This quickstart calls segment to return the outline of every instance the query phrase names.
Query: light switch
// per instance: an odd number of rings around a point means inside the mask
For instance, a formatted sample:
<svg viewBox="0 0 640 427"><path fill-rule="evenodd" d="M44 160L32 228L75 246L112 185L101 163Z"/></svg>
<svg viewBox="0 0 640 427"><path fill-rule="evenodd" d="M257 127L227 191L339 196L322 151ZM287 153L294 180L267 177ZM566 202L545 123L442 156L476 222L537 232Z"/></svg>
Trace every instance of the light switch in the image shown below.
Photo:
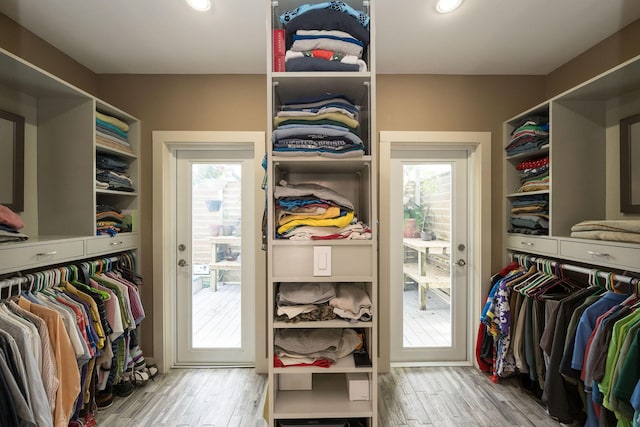
<svg viewBox="0 0 640 427"><path fill-rule="evenodd" d="M331 276L331 246L314 246L314 276Z"/></svg>

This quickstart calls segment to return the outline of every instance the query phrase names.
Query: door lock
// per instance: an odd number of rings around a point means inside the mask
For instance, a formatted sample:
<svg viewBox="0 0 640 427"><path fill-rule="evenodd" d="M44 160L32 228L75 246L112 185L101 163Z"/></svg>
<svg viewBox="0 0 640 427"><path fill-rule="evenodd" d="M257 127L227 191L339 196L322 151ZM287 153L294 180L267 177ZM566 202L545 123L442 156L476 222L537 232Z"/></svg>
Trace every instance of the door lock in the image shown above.
<svg viewBox="0 0 640 427"><path fill-rule="evenodd" d="M178 266L183 267L190 265L183 259L182 259L178 261Z"/></svg>
<svg viewBox="0 0 640 427"><path fill-rule="evenodd" d="M463 259L459 259L459 260L452 263L452 265L456 265L462 267L466 265L466 261Z"/></svg>

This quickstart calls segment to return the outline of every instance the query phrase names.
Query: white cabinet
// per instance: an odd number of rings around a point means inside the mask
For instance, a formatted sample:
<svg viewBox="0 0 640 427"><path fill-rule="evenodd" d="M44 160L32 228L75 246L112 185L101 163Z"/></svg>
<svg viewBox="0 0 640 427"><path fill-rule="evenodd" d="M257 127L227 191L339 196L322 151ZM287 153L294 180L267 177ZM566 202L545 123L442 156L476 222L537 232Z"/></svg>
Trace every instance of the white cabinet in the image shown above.
<svg viewBox="0 0 640 427"><path fill-rule="evenodd" d="M274 140L268 146L267 181L268 319L269 388L268 422L270 426L277 426L280 419L357 419L369 427L377 426L377 304L378 284L377 273L376 162L375 99L374 23L373 1L348 1L345 15L362 13L371 19L365 30L370 41L363 50L362 59L367 68L349 71L292 71L290 62L285 66L284 52L286 44L282 38L279 16L306 3L311 11L325 2L267 1L270 12L268 28L270 41L268 59L267 83L269 118L268 129ZM363 289L371 300L371 317L354 322L338 317L332 319L287 321L278 316L276 305L279 290L284 284L301 287L312 283L326 283ZM304 234L290 233L276 212L282 197L276 186L305 186L310 184L321 186L347 199L349 206L343 210L353 213L357 231L339 236L342 225L331 229L337 233ZM275 355L275 343L279 334L314 331L332 331L353 329L362 337L364 348L323 367L313 365L281 367ZM327 144L321 136L314 141L308 128L304 136L296 135L288 139L272 133L284 123L307 127L309 122L299 123L282 112L294 105L304 105L299 109L321 115L326 124L335 125L336 116L322 115L328 110L316 111L311 104L322 97L336 99L341 111L345 109L354 114L336 119L352 128L352 134L331 139ZM346 378L349 373L365 374L371 390L367 400L350 400ZM318 33L298 33L303 40L314 38ZM298 390L290 390L291 384L305 384ZM343 106L343 98L357 107L350 111L351 105ZM315 55L296 52L298 57ZM363 352L368 363L360 363Z"/></svg>
<svg viewBox="0 0 640 427"><path fill-rule="evenodd" d="M132 213L134 231L138 229L138 195L134 192L104 191L96 190L96 155L103 151L126 159L132 179L138 187L139 167L137 155L139 148L139 123L137 119L4 50L0 50L0 108L25 117L25 210L19 213L25 225L23 232L30 237L25 241L0 245L0 274L86 258L91 256L138 248L138 233L132 233L116 242L108 237L96 238L96 203L107 203ZM107 112L130 125L129 137L130 150L122 150L96 141L96 110Z"/></svg>
<svg viewBox="0 0 640 427"><path fill-rule="evenodd" d="M640 271L640 266L631 260L637 260L639 245L596 240L571 238L571 227L581 221L599 220L640 219L638 215L623 214L620 209L620 187L619 120L640 112L640 57L631 60L553 98L505 122L504 129L505 149L509 144L513 130L526 118L533 115L547 115L549 119L549 144L537 150L514 155L504 152L504 182L505 246L507 250L551 256L607 267ZM521 200L530 195L548 198L548 233L541 235L510 233L512 208ZM517 168L521 162L537 159L545 156L549 157L549 186L548 190L526 193L518 192L521 183Z"/></svg>

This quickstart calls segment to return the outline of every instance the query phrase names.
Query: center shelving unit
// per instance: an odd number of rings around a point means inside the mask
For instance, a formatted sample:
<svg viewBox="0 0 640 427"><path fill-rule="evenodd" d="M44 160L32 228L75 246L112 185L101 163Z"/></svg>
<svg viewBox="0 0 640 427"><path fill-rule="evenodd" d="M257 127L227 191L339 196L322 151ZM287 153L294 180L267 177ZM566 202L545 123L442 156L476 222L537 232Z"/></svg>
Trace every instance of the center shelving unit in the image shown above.
<svg viewBox="0 0 640 427"><path fill-rule="evenodd" d="M375 128L375 77L374 14L372 1L345 1L351 9L366 13L370 19L367 27L370 43L364 48L362 58L366 64L366 71L283 71L282 45L274 47L275 32L286 27L279 22L280 15L305 4L316 7L323 2L281 1L268 1L268 57L267 64L268 134L272 135L277 125L274 120L284 105L294 100L333 94L350 99L357 107L358 134L364 148L362 155L350 156L330 156L291 152L285 153L275 150L270 142L267 148L267 215L266 228L268 259L268 325L269 382L268 389L268 421L270 426L303 425L321 420L319 425L337 425L341 422L370 427L377 426L377 342L378 250L376 133ZM368 229L356 239L342 238L317 239L287 238L278 233L277 187L285 182L288 186L306 184L319 185L341 195L352 203L354 217ZM371 302L370 316L356 321L346 319L285 321L278 317L276 305L280 288L284 285L329 284L364 289ZM336 360L327 367L310 364L282 367L275 356L278 334L331 331L353 329L362 340L364 351L370 363L361 363L355 352ZM356 386L352 379L357 378L359 387L369 388L363 397L350 396L349 388Z"/></svg>

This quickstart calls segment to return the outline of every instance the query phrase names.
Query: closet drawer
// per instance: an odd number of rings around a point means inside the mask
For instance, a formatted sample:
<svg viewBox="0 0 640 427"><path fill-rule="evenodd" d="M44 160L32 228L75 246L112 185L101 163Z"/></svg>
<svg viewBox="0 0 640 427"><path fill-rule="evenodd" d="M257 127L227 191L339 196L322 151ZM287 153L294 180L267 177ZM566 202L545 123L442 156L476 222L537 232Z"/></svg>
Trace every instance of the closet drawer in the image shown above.
<svg viewBox="0 0 640 427"><path fill-rule="evenodd" d="M558 255L558 243L556 239L543 238L518 235L508 235L506 243L508 249L551 255Z"/></svg>
<svg viewBox="0 0 640 427"><path fill-rule="evenodd" d="M113 236L115 237L105 236L99 236L92 238L86 240L86 252L88 256L98 255L103 254L123 251L137 248L138 244L138 233L123 233Z"/></svg>
<svg viewBox="0 0 640 427"><path fill-rule="evenodd" d="M331 246L322 244L315 246L290 246L278 245L273 247L273 278L302 279L314 280L329 277L335 280L356 280L369 281L373 275L374 255L373 245L339 245ZM326 276L314 274L314 248L328 246L332 255L325 261L330 268L330 275Z"/></svg>
<svg viewBox="0 0 640 427"><path fill-rule="evenodd" d="M84 242L81 240L72 240L74 241L53 242L38 244L28 244L27 246L15 245L8 245L0 249L0 273L4 273L34 268L80 258L84 257Z"/></svg>
<svg viewBox="0 0 640 427"><path fill-rule="evenodd" d="M590 242L560 241L560 256L587 263L614 267L636 271L640 271L640 266L638 261L640 260L640 248L636 248L603 244Z"/></svg>

